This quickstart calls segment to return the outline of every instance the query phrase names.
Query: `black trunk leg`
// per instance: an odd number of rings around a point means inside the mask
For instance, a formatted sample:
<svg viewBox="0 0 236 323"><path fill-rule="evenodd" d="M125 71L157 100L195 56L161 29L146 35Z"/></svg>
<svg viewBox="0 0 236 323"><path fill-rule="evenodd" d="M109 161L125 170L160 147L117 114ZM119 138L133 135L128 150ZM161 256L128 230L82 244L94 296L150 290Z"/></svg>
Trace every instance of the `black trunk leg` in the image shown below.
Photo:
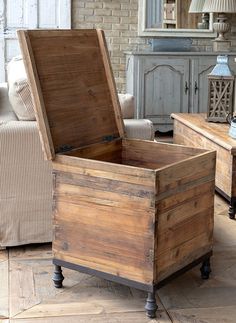
<svg viewBox="0 0 236 323"><path fill-rule="evenodd" d="M147 298L145 307L146 313L149 318L155 318L156 316L156 312L158 308L156 301L155 292L151 293L148 293L148 298Z"/></svg>
<svg viewBox="0 0 236 323"><path fill-rule="evenodd" d="M201 273L201 278L205 280L209 279L209 276L211 272L210 259L209 257L208 259L204 260L200 269Z"/></svg>
<svg viewBox="0 0 236 323"><path fill-rule="evenodd" d="M57 288L61 288L63 287L62 283L64 279L64 275L63 277L62 272L61 266L55 265L54 273L52 279L54 283L54 286Z"/></svg>
<svg viewBox="0 0 236 323"><path fill-rule="evenodd" d="M228 214L229 214L229 218L231 219L235 219L235 210L230 204Z"/></svg>
<svg viewBox="0 0 236 323"><path fill-rule="evenodd" d="M236 198L234 197L233 196L230 200L229 210L228 215L229 213L229 218L231 219L235 219L236 209Z"/></svg>

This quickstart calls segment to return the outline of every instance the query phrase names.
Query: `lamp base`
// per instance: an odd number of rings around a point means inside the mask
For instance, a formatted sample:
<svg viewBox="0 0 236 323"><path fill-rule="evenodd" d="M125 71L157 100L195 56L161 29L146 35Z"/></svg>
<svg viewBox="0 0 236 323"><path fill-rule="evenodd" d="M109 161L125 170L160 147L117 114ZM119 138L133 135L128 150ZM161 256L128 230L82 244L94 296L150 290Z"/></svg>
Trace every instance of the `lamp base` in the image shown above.
<svg viewBox="0 0 236 323"><path fill-rule="evenodd" d="M198 23L198 29L209 29L209 13L203 13L202 16L202 21Z"/></svg>
<svg viewBox="0 0 236 323"><path fill-rule="evenodd" d="M229 52L231 47L231 41L227 40L223 40L219 41L220 40L214 40L213 43L213 51L216 52Z"/></svg>

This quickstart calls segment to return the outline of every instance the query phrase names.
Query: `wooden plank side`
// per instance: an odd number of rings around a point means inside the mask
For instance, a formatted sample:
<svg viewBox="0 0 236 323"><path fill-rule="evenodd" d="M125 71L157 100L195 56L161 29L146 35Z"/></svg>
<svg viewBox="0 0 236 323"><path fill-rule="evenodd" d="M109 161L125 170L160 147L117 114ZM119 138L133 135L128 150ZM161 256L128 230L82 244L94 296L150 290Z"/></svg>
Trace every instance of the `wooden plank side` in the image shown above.
<svg viewBox="0 0 236 323"><path fill-rule="evenodd" d="M111 97L113 104L116 118L117 126L119 130L120 137L125 137L125 132L124 123L123 119L120 105L115 83L114 76L113 76L111 63L109 59L109 55L104 32L103 30L97 30L98 39L102 56L108 83L108 86L110 91Z"/></svg>
<svg viewBox="0 0 236 323"><path fill-rule="evenodd" d="M53 168L54 170L71 172L77 174L89 174L100 178L115 179L129 183L134 183L146 185L151 186L155 182L156 176L156 172L152 170L140 168L130 167L130 166L108 163L107 162L73 157L64 155L57 155L53 164Z"/></svg>
<svg viewBox="0 0 236 323"><path fill-rule="evenodd" d="M155 210L155 183L149 186L140 184L130 184L125 181L110 179L106 179L89 175L91 169L85 169L87 175L76 174L67 172L56 172L56 179L55 192L56 206L54 218L54 234L53 251L56 258L84 266L129 279L145 283L151 283L153 279L153 261Z"/></svg>
<svg viewBox="0 0 236 323"><path fill-rule="evenodd" d="M181 113L177 114L173 114L171 115L174 120L177 120L198 133L212 141L218 145L228 150L233 154L236 152L236 145L235 140L228 136L229 125L227 124L208 122L206 120L206 114L190 114Z"/></svg>
<svg viewBox="0 0 236 323"><path fill-rule="evenodd" d="M182 186L185 189L194 185L198 185L209 181L213 181L215 177L215 167L216 155L214 151L208 152L201 155L192 157L186 160L164 168L157 171L158 191L158 201L165 197L170 196L177 193L182 190Z"/></svg>
<svg viewBox="0 0 236 323"><path fill-rule="evenodd" d="M209 200L212 204L212 192L214 192L214 181L211 181L189 189L189 190L175 194L167 198L162 200L157 204L158 214L158 224L162 230L161 235L166 230L171 228L176 225L184 221L188 221L189 217L202 211L209 206Z"/></svg>
<svg viewBox="0 0 236 323"><path fill-rule="evenodd" d="M139 209L147 212L151 212L156 202L140 197L134 196L130 199L129 195L123 195L121 200L120 193L109 192L101 190L94 190L93 188L89 188L77 186L78 187L60 183L61 190L57 192L55 197L65 198L73 203L76 203L78 194L80 197L80 201L86 202L87 201L95 205L106 205L111 207L115 207L122 210L128 208L135 209Z"/></svg>
<svg viewBox="0 0 236 323"><path fill-rule="evenodd" d="M209 229L208 231L206 227L206 232L205 232L198 236L193 237L193 239L182 244L182 245L175 248L162 255L158 264L157 269L157 278L158 276L157 282L159 282L181 269L190 264L195 260L206 254L212 250L212 235Z"/></svg>
<svg viewBox="0 0 236 323"><path fill-rule="evenodd" d="M36 65L33 52L27 32L20 29L17 33L21 50L28 79L34 105L35 113L39 130L40 139L44 153L45 159L51 160L55 157L55 153L52 139L47 116L43 97Z"/></svg>
<svg viewBox="0 0 236 323"><path fill-rule="evenodd" d="M210 191L191 201L188 200L177 208L173 207L173 209L158 215L158 234L157 251L155 256L156 262L156 274L155 272L156 281L159 282L212 250L213 244L213 233L214 217L213 196Z"/></svg>
<svg viewBox="0 0 236 323"><path fill-rule="evenodd" d="M107 71L109 67L104 65L104 54L101 48L96 30L36 30L34 31L28 31L20 34L22 39L27 35L33 54L41 89L50 130L55 152L60 152L65 146L69 149L73 149L106 140L105 138L115 138L120 136L117 126L114 104L112 97L110 86L110 79L107 78ZM44 115L40 114L42 119L39 125L44 124ZM28 45L22 41L22 47ZM25 52L23 49L23 54L25 57Z"/></svg>
<svg viewBox="0 0 236 323"><path fill-rule="evenodd" d="M156 169L164 167L171 164L176 163L183 160L193 156L198 155L204 152L205 150L198 149L190 147L186 147L178 145L174 145L161 143L151 142L147 142L135 140L123 140L123 153L122 151L123 159L123 163L134 166L139 167L146 167L152 169Z"/></svg>
<svg viewBox="0 0 236 323"><path fill-rule="evenodd" d="M155 279L158 282L187 265L211 250L213 242L214 193L215 157L215 152L209 152L198 156L193 157L187 160L157 171L158 191L157 201L156 248L155 258L156 266Z"/></svg>
<svg viewBox="0 0 236 323"><path fill-rule="evenodd" d="M56 214L54 218L54 236L53 249L66 255L77 258L79 262L81 260L91 264L87 267L97 269L93 266L100 266L100 270L109 273L119 272L121 277L123 276L122 271L131 276L125 278L131 279L137 276L145 277L147 271L150 276L152 272L152 261L149 261L149 253L152 249L150 243L153 239L153 234L148 228L152 226L150 223L150 217L145 217L139 224L135 224L135 220L139 221L142 216L141 212L134 216L130 215L123 216L123 224L119 219L119 214L113 214L111 208L105 208L95 209L91 204L86 206L58 201ZM133 229L137 227L137 232ZM132 273L133 269L137 272ZM111 220L116 217L115 221Z"/></svg>
<svg viewBox="0 0 236 323"><path fill-rule="evenodd" d="M120 139L116 140L114 140L110 142L106 142L100 143L95 144L68 152L67 155L75 157L85 158L115 163L122 164L122 144Z"/></svg>
<svg viewBox="0 0 236 323"><path fill-rule="evenodd" d="M158 249L156 255L157 261L161 258L163 253L167 253L171 250L189 241L194 238L194 237L212 229L213 219L212 215L214 211L213 207L206 207L206 205L200 205L199 199L194 202L199 204L199 210L193 208L191 204L187 204L186 206L182 206L182 211L188 212L189 216L185 218L181 219L181 214L178 213L179 221L174 221L176 218L173 216L173 225L171 220L168 222L169 226L162 230L162 226L160 224L158 231ZM210 197L208 195L204 202L207 201L210 205ZM173 215L176 212L173 209Z"/></svg>
<svg viewBox="0 0 236 323"><path fill-rule="evenodd" d="M190 186L190 188L186 190L186 189L180 190L174 194L159 200L158 200L157 204L158 212L161 213L167 213L176 207L177 208L187 201L192 201L198 196L203 194L207 194L214 191L214 181L204 182L200 184ZM159 223L161 221L160 217L159 219Z"/></svg>
<svg viewBox="0 0 236 323"><path fill-rule="evenodd" d="M88 188L105 192L111 192L128 196L132 195L133 197L137 197L147 199L154 200L155 195L153 187L141 185L137 185L112 179L105 179L101 177L100 178L86 174L87 175L75 174L68 174L68 172L58 172L56 178L57 176L57 183L61 183L75 186L80 187Z"/></svg>
<svg viewBox="0 0 236 323"><path fill-rule="evenodd" d="M175 119L174 126L174 142L176 143L190 145L197 147L207 148L210 150L214 150L217 152L216 167L216 186L219 188L229 196L231 196L232 192L232 161L234 157L231 155L230 151L205 137L200 134L193 129L176 120Z"/></svg>

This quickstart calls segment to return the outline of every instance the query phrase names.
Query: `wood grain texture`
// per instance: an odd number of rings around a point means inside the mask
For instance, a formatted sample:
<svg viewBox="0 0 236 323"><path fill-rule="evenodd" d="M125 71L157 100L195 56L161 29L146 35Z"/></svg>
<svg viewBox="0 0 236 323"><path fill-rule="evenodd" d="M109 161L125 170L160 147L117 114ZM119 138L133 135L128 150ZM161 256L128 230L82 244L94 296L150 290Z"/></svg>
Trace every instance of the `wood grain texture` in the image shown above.
<svg viewBox="0 0 236 323"><path fill-rule="evenodd" d="M55 151L49 127L48 118L46 112L45 104L40 83L39 77L33 52L28 34L25 31L21 30L16 32L17 33L26 71L29 82L30 89L34 106L40 138L45 158L49 160L53 159L55 155Z"/></svg>
<svg viewBox="0 0 236 323"><path fill-rule="evenodd" d="M139 167L154 169L156 169L170 165L197 155L205 151L194 148L175 145L138 140L131 140L127 139L122 141L123 148L122 152L123 164Z"/></svg>
<svg viewBox="0 0 236 323"><path fill-rule="evenodd" d="M72 323L85 323L85 318L87 323L105 323L103 322L110 323L150 323L150 319L145 316L144 312L140 312L116 313L110 313L97 315L95 314L79 315L73 316L75 315L69 315L69 321ZM58 312L59 316L48 317L44 316L40 318L25 318L21 319L19 318L11 320L11 323L65 323L68 318L64 316L62 316ZM157 318L152 322L161 323L172 323L166 312L160 309L157 313ZM0 323L9 323L4 321ZM90 306L91 309L94 306Z"/></svg>
<svg viewBox="0 0 236 323"><path fill-rule="evenodd" d="M117 139L110 142L93 144L85 147L74 150L71 152L67 153L67 155L75 157L91 159L96 160L122 164L122 143L121 139Z"/></svg>
<svg viewBox="0 0 236 323"><path fill-rule="evenodd" d="M206 253L212 250L213 242L214 195L215 163L215 152L208 152L179 162L174 165L168 166L157 171L158 194L156 199L157 205L156 245L155 262L155 281L160 281L192 262Z"/></svg>
<svg viewBox="0 0 236 323"><path fill-rule="evenodd" d="M203 113L199 114L193 114L180 113L176 114L172 114L171 116L174 120L178 120L183 123L190 128L201 134L215 143L224 148L228 150L233 154L236 152L236 144L235 140L231 138L228 134L229 128L229 124L224 124L208 122L206 120L206 114Z"/></svg>
<svg viewBox="0 0 236 323"><path fill-rule="evenodd" d="M103 60L104 66L109 88L112 101L113 104L116 117L117 126L119 130L119 133L121 137L125 137L125 131L123 119L121 109L117 92L116 87L114 76L113 76L111 63L109 59L109 54L106 42L105 35L103 30L97 30L98 39Z"/></svg>
<svg viewBox="0 0 236 323"><path fill-rule="evenodd" d="M236 195L236 188L235 173L236 169L235 156L235 151L236 143L228 134L229 126L225 124L209 123L205 121L205 115L202 114L198 115L192 115L188 116L184 114L173 114L174 121L174 143L189 145L196 147L213 150L217 151L216 168L216 186L230 197Z"/></svg>
<svg viewBox="0 0 236 323"><path fill-rule="evenodd" d="M116 174L115 178L104 178L102 174L94 173L87 167L85 175L76 173L57 171L55 192L56 208L54 219L54 238L53 247L55 258L82 265L91 268L137 281L151 284L153 279L152 272L153 263L150 255L154 245L155 199L155 185L154 181L148 185L129 183L125 180L124 176ZM130 170L130 178L134 174Z"/></svg>
<svg viewBox="0 0 236 323"><path fill-rule="evenodd" d="M41 304L36 307L34 307L23 314L23 318L45 317L43 316L50 317L59 316L59 315L68 317L78 315L97 315L104 313L118 313L123 311L130 312L143 312L143 304L144 300L140 299L135 301L133 300L128 300L126 303L125 300L121 300L114 302L114 300L103 299L99 300L94 301L92 306L87 302L69 302L65 304L58 305L57 303ZM21 315L17 315L17 318L21 318Z"/></svg>
<svg viewBox="0 0 236 323"><path fill-rule="evenodd" d="M110 143L103 147L99 144L94 146L94 150L89 147L81 149L75 152L77 156L97 157L95 161L67 156L58 156L53 164L56 177L55 194L56 206L54 222L55 233L54 246L54 258L66 261L123 277L145 283L158 282L211 250L212 246L214 181L215 175L215 152L209 152L205 150L175 145L162 144L137 140L124 139L120 147L121 142ZM122 161L123 165L116 165L97 161L105 152L116 147L121 149ZM192 230L192 224L196 229ZM137 178L138 172L141 177ZM154 231L154 222L156 226Z"/></svg>
<svg viewBox="0 0 236 323"><path fill-rule="evenodd" d="M45 143L49 146L50 137L47 125L47 118L54 148L56 153L64 146L74 149L91 144L104 141L106 137L118 137L124 135L124 127L111 69L103 35L101 31L91 30L84 30L38 31L18 31L24 59L27 63L26 67L30 84L36 85L31 87L33 97L36 104L35 106L40 120L38 124ZM42 96L43 100L38 99Z"/></svg>

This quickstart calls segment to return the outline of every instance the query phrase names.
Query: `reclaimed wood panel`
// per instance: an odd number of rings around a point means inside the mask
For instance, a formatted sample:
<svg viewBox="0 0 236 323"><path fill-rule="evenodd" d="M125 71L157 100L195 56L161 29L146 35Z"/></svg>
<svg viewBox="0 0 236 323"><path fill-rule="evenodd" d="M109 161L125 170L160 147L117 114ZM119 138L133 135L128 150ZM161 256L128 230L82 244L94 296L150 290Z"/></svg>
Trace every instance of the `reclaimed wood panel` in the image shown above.
<svg viewBox="0 0 236 323"><path fill-rule="evenodd" d="M195 148L181 146L179 145L175 145L138 140L129 140L125 139L122 141L123 151L122 149L123 164L132 165L132 166L148 168L153 169L157 169L183 160L196 155L196 154L203 153L203 151Z"/></svg>
<svg viewBox="0 0 236 323"><path fill-rule="evenodd" d="M38 123L46 153L49 159L54 158L53 146L56 153L64 147L76 148L103 141L107 137L117 137L124 136L124 127L119 103L116 91L103 32L99 30L51 30L21 31L18 34L25 63L25 66L30 83L36 111ZM49 148L53 152L49 155Z"/></svg>
<svg viewBox="0 0 236 323"><path fill-rule="evenodd" d="M220 145L221 141L217 141L215 131L219 125L210 123L207 127L207 129L210 133L211 127L212 124L214 129L214 137L206 136L204 131L201 133L196 131L193 126L191 127L189 123L185 125L185 116L184 114L182 121L175 119L174 124L174 142L180 144L187 145L191 145L195 147L201 147L205 149L215 150L217 152L216 167L216 187L217 187L230 197L235 196L236 192L236 183L233 179L235 166L233 162L234 158L234 155L232 155L232 150L227 149L227 145ZM204 127L206 122L202 120L202 116L197 119L198 122L204 122ZM223 139L222 131L220 131L221 136ZM228 126L222 125L224 129ZM224 136L227 138L226 131ZM197 121L193 118L194 122Z"/></svg>
<svg viewBox="0 0 236 323"><path fill-rule="evenodd" d="M157 200L161 200L165 197L170 196L174 193L176 194L182 190L183 192L188 187L196 186L203 183L214 180L215 176L215 157L216 155L214 151L210 153L204 153L196 158L197 157L192 157L187 160L168 166L157 172L158 189L158 193Z"/></svg>
<svg viewBox="0 0 236 323"><path fill-rule="evenodd" d="M177 113L179 114L173 114L171 115L174 120L177 120L199 133L204 135L207 138L218 144L220 146L225 148L230 151L231 151L232 155L236 150L236 144L235 140L228 135L229 127L229 125L227 124L208 122L206 120L206 114L203 113L195 114Z"/></svg>
<svg viewBox="0 0 236 323"><path fill-rule="evenodd" d="M71 172L77 174L90 174L97 177L102 178L111 179L115 179L129 183L151 186L154 182L156 177L155 171L147 169L130 167L130 166L116 164L116 165L102 161L93 160L77 158L64 155L57 155L53 164L53 169L56 171L65 171Z"/></svg>
<svg viewBox="0 0 236 323"><path fill-rule="evenodd" d="M76 157L91 159L102 161L111 162L115 163L122 164L122 143L121 139L120 139L109 142L107 142L99 143L87 146L67 153L67 155L71 156Z"/></svg>
<svg viewBox="0 0 236 323"><path fill-rule="evenodd" d="M157 171L158 192L157 201L157 212L155 260L155 281L160 281L189 264L202 255L212 250L213 241L214 193L215 163L215 152L201 154L198 158L191 157L188 161L183 161Z"/></svg>
<svg viewBox="0 0 236 323"><path fill-rule="evenodd" d="M55 190L56 208L54 218L54 236L53 249L55 258L60 259L104 272L123 277L128 279L151 284L153 280L153 262L152 258L154 243L155 201L155 185L154 181L149 185L129 183L122 179L119 180L117 173L116 179L107 179L97 176L92 176L88 167L86 175L57 171L56 176Z"/></svg>

